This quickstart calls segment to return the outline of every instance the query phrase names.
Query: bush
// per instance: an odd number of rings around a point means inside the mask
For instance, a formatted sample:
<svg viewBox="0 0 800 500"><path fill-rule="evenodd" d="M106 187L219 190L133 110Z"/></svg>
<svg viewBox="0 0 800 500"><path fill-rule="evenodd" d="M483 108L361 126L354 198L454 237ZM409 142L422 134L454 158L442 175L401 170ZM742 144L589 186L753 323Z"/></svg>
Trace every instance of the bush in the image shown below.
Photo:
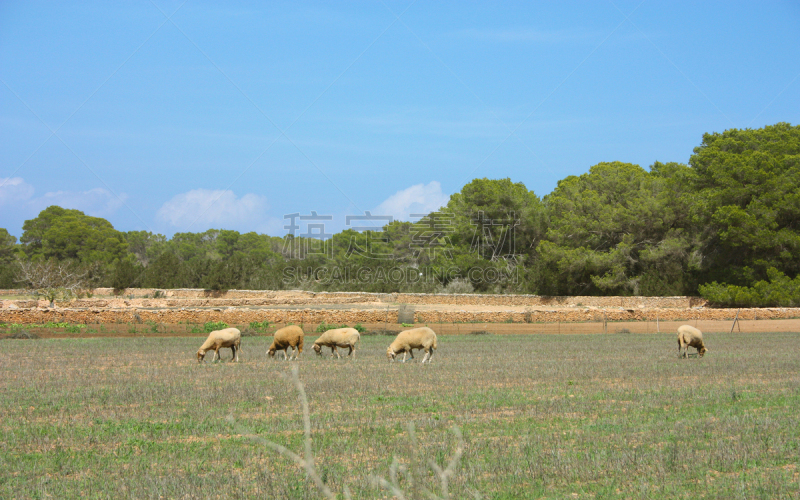
<svg viewBox="0 0 800 500"><path fill-rule="evenodd" d="M229 325L224 322L206 322L204 325L204 329L206 333L209 333L216 330L226 329Z"/></svg>
<svg viewBox="0 0 800 500"><path fill-rule="evenodd" d="M383 329L379 330L374 330L362 333L364 335L370 336L373 335L393 336L398 335L399 331L386 329Z"/></svg>
<svg viewBox="0 0 800 500"><path fill-rule="evenodd" d="M270 326L270 325L269 321L257 322L259 321L254 321L249 324L249 328L256 331L263 331L267 330Z"/></svg>
<svg viewBox="0 0 800 500"><path fill-rule="evenodd" d="M346 328L349 326L345 324L340 325L332 324L327 324L323 322L316 328L315 332L320 333L322 333L326 331L331 329Z"/></svg>
<svg viewBox="0 0 800 500"><path fill-rule="evenodd" d="M769 281L758 281L751 287L721 284L714 282L699 286L700 295L707 300L711 305L727 307L797 307L800 303L800 274L792 280L774 268L770 268L767 273Z"/></svg>
<svg viewBox="0 0 800 500"><path fill-rule="evenodd" d="M3 338L6 339L38 339L40 338L37 334L29 332L26 330L19 330Z"/></svg>
<svg viewBox="0 0 800 500"><path fill-rule="evenodd" d="M442 289L442 293L449 294L466 294L475 292L474 287L468 279L464 278L455 278L450 282Z"/></svg>

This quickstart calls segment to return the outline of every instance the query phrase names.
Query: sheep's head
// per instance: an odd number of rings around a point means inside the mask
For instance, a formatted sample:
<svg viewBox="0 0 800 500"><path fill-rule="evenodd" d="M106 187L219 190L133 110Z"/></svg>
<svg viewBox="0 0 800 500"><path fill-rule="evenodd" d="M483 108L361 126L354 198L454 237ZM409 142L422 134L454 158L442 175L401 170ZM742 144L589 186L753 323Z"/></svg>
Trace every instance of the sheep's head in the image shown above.
<svg viewBox="0 0 800 500"><path fill-rule="evenodd" d="M708 351L706 347L704 345L699 351L699 357L703 357L706 352Z"/></svg>
<svg viewBox="0 0 800 500"><path fill-rule="evenodd" d="M272 346L268 349L267 353L268 357L272 358L274 357L276 352L276 348L273 346Z"/></svg>
<svg viewBox="0 0 800 500"><path fill-rule="evenodd" d="M317 355L321 355L321 351L322 347L321 345L315 343L314 345L313 343L313 348Z"/></svg>
<svg viewBox="0 0 800 500"><path fill-rule="evenodd" d="M387 359L390 361L394 361L396 357L396 353L393 351L391 347L390 346L387 350Z"/></svg>
<svg viewBox="0 0 800 500"><path fill-rule="evenodd" d="M205 353L206 352L202 350L198 350L197 353L197 357L198 363L204 361Z"/></svg>

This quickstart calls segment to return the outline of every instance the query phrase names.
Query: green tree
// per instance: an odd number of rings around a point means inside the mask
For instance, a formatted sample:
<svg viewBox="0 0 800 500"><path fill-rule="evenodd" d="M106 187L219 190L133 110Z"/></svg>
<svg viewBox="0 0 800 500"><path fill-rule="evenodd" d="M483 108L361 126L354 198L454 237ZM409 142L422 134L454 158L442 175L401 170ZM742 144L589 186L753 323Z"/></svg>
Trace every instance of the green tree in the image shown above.
<svg viewBox="0 0 800 500"><path fill-rule="evenodd" d="M163 252L153 261L148 265L145 271L145 286L155 288L168 288L196 287L200 286L186 279L186 271L179 257L172 250L168 250Z"/></svg>
<svg viewBox="0 0 800 500"><path fill-rule="evenodd" d="M722 133L705 134L701 145L695 149L689 163L692 167L695 193L692 215L694 224L701 230L702 278L706 281L716 281L739 285L749 285L756 281L766 279L769 267L792 276L800 273L800 126L779 123L762 129L728 130Z"/></svg>
<svg viewBox="0 0 800 500"><path fill-rule="evenodd" d="M483 179L473 180L452 196L442 213L451 215L452 231L449 236L453 249L452 258L445 259L442 253L432 264L434 273L444 273L448 278L441 284L446 286L449 281L456 276L448 269L457 269L460 280L468 279L476 292L511 292L525 289L525 284L515 281L523 267L532 263L536 256L535 250L545 233L546 223L546 212L541 199L533 192L528 190L523 183L515 183L508 179Z"/></svg>
<svg viewBox="0 0 800 500"><path fill-rule="evenodd" d="M19 285L15 281L17 270L17 265L14 256L17 248L16 241L16 237L8 233L6 229L0 227L0 288L14 288Z"/></svg>
<svg viewBox="0 0 800 500"><path fill-rule="evenodd" d="M145 281L145 268L135 259L132 254L126 258L120 259L114 264L111 276L111 286L117 290L123 290L127 288L141 287Z"/></svg>
<svg viewBox="0 0 800 500"><path fill-rule="evenodd" d="M142 265L146 266L151 261L156 259L166 248L167 244L167 240L165 236L160 234L154 234L148 231L130 231L123 234L128 247L128 251L135 256L136 260Z"/></svg>
<svg viewBox="0 0 800 500"><path fill-rule="evenodd" d="M537 263L535 277L539 292L557 295L632 294L678 294L693 285L685 280L691 261L692 241L685 229L687 211L682 205L687 167L679 164L654 164L649 173L637 165L617 162L594 165L586 175L565 177L545 200L549 219L548 239L538 246L540 259Z"/></svg>
<svg viewBox="0 0 800 500"><path fill-rule="evenodd" d="M452 195L444 211L453 215L453 229L452 240L454 245L463 249L475 251L485 259L491 259L509 255L522 254L532 254L535 248L545 231L544 206L537 195L527 189L523 183L514 183L509 179L483 179L474 180L464 186L460 192Z"/></svg>
<svg viewBox="0 0 800 500"><path fill-rule="evenodd" d="M27 255L32 258L55 259L59 261L74 260L87 264L92 263L110 264L127 255L127 245L123 233L116 231L106 219L87 216L81 211L50 206L33 219L25 221L23 228L23 234L20 240Z"/></svg>

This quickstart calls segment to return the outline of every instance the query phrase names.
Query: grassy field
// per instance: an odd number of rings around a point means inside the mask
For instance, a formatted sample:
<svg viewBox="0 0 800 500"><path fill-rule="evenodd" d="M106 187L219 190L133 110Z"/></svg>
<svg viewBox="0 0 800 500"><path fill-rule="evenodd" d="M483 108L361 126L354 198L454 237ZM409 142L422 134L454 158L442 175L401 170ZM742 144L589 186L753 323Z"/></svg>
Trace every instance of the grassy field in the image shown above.
<svg viewBox="0 0 800 500"><path fill-rule="evenodd" d="M463 453L448 484L451 498L800 498L800 333L706 334L709 352L703 359L678 360L675 334L443 336L432 365L387 363L384 352L391 338L380 336L363 337L357 360L317 358L308 344L299 364L264 359L268 338L244 338L241 363L196 364L194 355L201 338L159 338L8 340L0 341L0 498L318 498L322 496L302 468L251 435L303 452L302 406L292 382L285 377L296 364L310 404L313 449L320 476L335 493L348 489L354 498L392 498L377 478L394 481L411 499L443 494L433 462L444 469L460 444L452 429L456 425L463 435Z"/></svg>

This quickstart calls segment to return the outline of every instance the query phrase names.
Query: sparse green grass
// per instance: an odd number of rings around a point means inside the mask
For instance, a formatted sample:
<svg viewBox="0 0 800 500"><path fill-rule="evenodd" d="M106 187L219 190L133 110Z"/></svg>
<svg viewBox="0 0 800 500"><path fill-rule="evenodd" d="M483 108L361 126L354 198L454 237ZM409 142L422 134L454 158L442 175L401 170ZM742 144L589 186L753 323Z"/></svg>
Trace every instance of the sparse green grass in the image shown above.
<svg viewBox="0 0 800 500"><path fill-rule="evenodd" d="M410 491L440 491L428 458L443 466L456 447L451 428L459 426L467 446L449 486L453 498L524 498L799 498L800 486L800 335L795 333L743 334L706 334L707 356L679 361L674 335L612 334L608 335L442 336L432 365L389 363L385 359L386 336L362 337L356 360L318 358L308 351L301 356L300 373L310 404L314 451L320 474L334 492L341 492L345 482L355 498L390 498L389 493L374 486L369 475L388 477L393 457L416 470L423 484L402 484ZM239 427L300 453L303 446L303 427L297 394L283 377L293 363L264 359L269 338L249 337L243 342L242 363L197 364L194 354L202 338L163 338L3 340L0 346L0 498L235 498L320 498L320 494L296 464L234 430ZM414 423L419 448L412 447L407 424Z"/></svg>

